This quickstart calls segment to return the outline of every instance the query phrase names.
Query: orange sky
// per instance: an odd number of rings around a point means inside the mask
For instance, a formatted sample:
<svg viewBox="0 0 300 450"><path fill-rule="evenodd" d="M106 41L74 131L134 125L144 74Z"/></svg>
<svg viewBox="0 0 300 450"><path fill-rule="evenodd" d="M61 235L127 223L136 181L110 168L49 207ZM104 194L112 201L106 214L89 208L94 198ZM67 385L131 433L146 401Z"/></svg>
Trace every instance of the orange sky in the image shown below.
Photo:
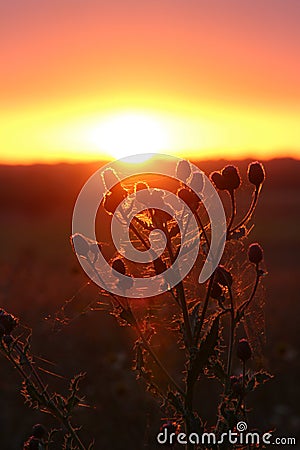
<svg viewBox="0 0 300 450"><path fill-rule="evenodd" d="M26 0L0 1L0 56L1 60L0 81L0 154L2 162L29 162L83 160L116 156L107 142L105 149L101 135L111 116L141 115L153 119L165 131L166 140L157 141L155 150L203 157L269 157L287 155L300 157L300 135L299 131L300 105L300 2L296 0L204 0L154 0L150 2L131 0ZM131 147L129 133L114 145ZM144 127L145 141L151 131ZM123 134L116 124L115 134Z"/></svg>

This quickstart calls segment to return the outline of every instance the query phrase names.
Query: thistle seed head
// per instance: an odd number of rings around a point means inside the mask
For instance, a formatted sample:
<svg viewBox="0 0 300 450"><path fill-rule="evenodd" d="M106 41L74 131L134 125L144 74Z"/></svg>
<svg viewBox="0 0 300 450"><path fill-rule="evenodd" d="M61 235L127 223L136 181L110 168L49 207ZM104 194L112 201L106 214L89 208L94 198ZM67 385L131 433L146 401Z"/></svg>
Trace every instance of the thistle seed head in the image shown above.
<svg viewBox="0 0 300 450"><path fill-rule="evenodd" d="M222 265L218 266L215 272L215 281L221 285L222 286L224 286L231 287L233 280L231 273L222 266L220 266Z"/></svg>
<svg viewBox="0 0 300 450"><path fill-rule="evenodd" d="M248 258L251 263L255 264L259 264L263 259L263 250L261 246L257 243L254 243L250 245L248 251Z"/></svg>
<svg viewBox="0 0 300 450"><path fill-rule="evenodd" d="M240 176L239 175L238 170L235 166L229 165L226 166L226 167L222 169L222 174L226 188L228 191L232 191L236 189L240 186L241 182Z"/></svg>
<svg viewBox="0 0 300 450"><path fill-rule="evenodd" d="M248 169L247 176L248 174L248 180L258 188L264 181L265 179L265 171L263 166L260 162L256 161L249 164Z"/></svg>
<svg viewBox="0 0 300 450"><path fill-rule="evenodd" d="M186 183L187 179L190 177L191 173L191 168L189 162L185 160L182 160L178 162L176 168L176 177L182 181L182 182Z"/></svg>
<svg viewBox="0 0 300 450"><path fill-rule="evenodd" d="M106 168L102 174L101 175L104 183L107 190L111 190L111 187L117 184L120 180L117 174L113 168Z"/></svg>
<svg viewBox="0 0 300 450"><path fill-rule="evenodd" d="M240 339L237 346L237 354L238 358L244 362L245 362L250 359L252 355L252 351L248 341L245 339Z"/></svg>
<svg viewBox="0 0 300 450"><path fill-rule="evenodd" d="M212 173L210 177L212 181L215 185L217 189L222 190L226 190L225 180L220 172L215 171L215 172Z"/></svg>
<svg viewBox="0 0 300 450"><path fill-rule="evenodd" d="M177 194L180 199L185 203L186 203L194 214L197 210L199 206L200 202L200 200L196 193L187 188L182 188L178 190Z"/></svg>
<svg viewBox="0 0 300 450"><path fill-rule="evenodd" d="M190 183L190 187L196 192L199 194L202 192L204 185L204 180L203 173L199 172L194 172L196 173L193 173L192 179Z"/></svg>
<svg viewBox="0 0 300 450"><path fill-rule="evenodd" d="M73 248L74 251L77 255L87 257L90 247L89 243L81 234L77 233L72 236L71 237L71 241Z"/></svg>
<svg viewBox="0 0 300 450"><path fill-rule="evenodd" d="M118 258L119 259L115 259L112 264L112 268L119 273L123 275L127 274L126 273L126 268L123 261L122 260Z"/></svg>
<svg viewBox="0 0 300 450"><path fill-rule="evenodd" d="M0 336L6 335L10 335L13 330L15 329L18 324L18 319L11 314L2 309L0 309Z"/></svg>

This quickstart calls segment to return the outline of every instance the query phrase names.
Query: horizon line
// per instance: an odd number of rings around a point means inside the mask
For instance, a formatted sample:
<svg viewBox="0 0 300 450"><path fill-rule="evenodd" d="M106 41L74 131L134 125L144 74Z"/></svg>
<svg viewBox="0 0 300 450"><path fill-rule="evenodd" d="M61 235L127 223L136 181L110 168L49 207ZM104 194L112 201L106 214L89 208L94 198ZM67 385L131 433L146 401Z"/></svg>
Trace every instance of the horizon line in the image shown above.
<svg viewBox="0 0 300 450"><path fill-rule="evenodd" d="M93 160L47 160L25 161L0 161L0 167L8 166L12 167L17 166L27 167L32 166L47 166L70 165L74 166L77 165L91 165L101 163L106 163L118 160L114 158L107 158L106 157ZM179 156L180 159L186 159L192 161L201 161L205 162L222 161L230 162L231 161L240 161L240 162L252 160L257 160L265 162L267 161L284 160L289 160L300 161L300 156L292 155L275 156L259 158L261 157L251 156L226 158L227 157L213 157L209 158L191 157L184 158L183 156Z"/></svg>

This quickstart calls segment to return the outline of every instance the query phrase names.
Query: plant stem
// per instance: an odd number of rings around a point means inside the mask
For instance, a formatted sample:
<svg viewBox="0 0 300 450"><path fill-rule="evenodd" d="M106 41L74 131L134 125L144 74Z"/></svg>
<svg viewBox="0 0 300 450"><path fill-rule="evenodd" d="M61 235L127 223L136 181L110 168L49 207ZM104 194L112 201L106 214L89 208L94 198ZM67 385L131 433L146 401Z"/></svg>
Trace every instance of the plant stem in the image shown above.
<svg viewBox="0 0 300 450"><path fill-rule="evenodd" d="M80 450L86 450L86 448L82 442L81 441L79 437L69 420L69 419L64 418L63 423L64 426L78 446Z"/></svg>
<svg viewBox="0 0 300 450"><path fill-rule="evenodd" d="M185 327L187 343L189 348L189 350L192 344L192 334L189 315L184 292L183 284L181 281L176 287L176 289L177 295L180 300L180 305L182 310L184 323Z"/></svg>
<svg viewBox="0 0 300 450"><path fill-rule="evenodd" d="M210 278L203 307L201 315L199 324L198 324L196 332L194 338L194 342L197 347L198 345L198 343L202 329L205 318L206 313L209 301L211 291L214 279L214 274L212 274L212 275Z"/></svg>
<svg viewBox="0 0 300 450"><path fill-rule="evenodd" d="M37 376L37 380L39 385L42 390L40 394L44 399L44 405L47 409L59 422L63 424L66 430L72 437L80 450L86 450L78 435L69 420L53 401L46 390L39 376ZM35 390L37 389L34 384L18 362L14 358L8 350L3 349L7 357L18 371L24 380L28 384ZM29 364L32 371L34 370L31 363L27 358Z"/></svg>
<svg viewBox="0 0 300 450"><path fill-rule="evenodd" d="M236 213L236 208L235 195L234 190L230 190L229 192L231 200L231 217L227 228L229 233L232 226Z"/></svg>
<svg viewBox="0 0 300 450"><path fill-rule="evenodd" d="M203 224L199 214L197 210L195 214L196 216L196 218L200 226L202 232L204 236L208 249L209 249L210 245L210 243L207 235Z"/></svg>
<svg viewBox="0 0 300 450"><path fill-rule="evenodd" d="M184 419L185 421L185 431L187 438L190 434L191 433L190 418L193 412L193 407L194 387L194 383L187 383L186 388L185 406L186 414ZM194 446L193 444L189 442L189 439L187 439L186 449L187 450L194 450Z"/></svg>
<svg viewBox="0 0 300 450"><path fill-rule="evenodd" d="M46 396L48 400L50 400L50 396L47 391L47 387L44 385L39 375L34 366L33 362L30 361L27 357L22 349L18 343L16 346L16 348L21 356L25 358L27 364L31 371L31 373L35 378L39 386L42 391Z"/></svg>
<svg viewBox="0 0 300 450"><path fill-rule="evenodd" d="M227 383L230 378L232 359L233 345L234 341L235 323L235 316L234 305L231 287L228 286L228 290L230 299L230 328L229 345L228 350L227 371Z"/></svg>
<svg viewBox="0 0 300 450"><path fill-rule="evenodd" d="M254 285L251 293L249 299L244 301L241 306L240 306L238 311L241 316L239 317L242 317L246 309L252 301L254 297L257 290L258 285L260 278L259 268L257 264L256 266L256 277Z"/></svg>
<svg viewBox="0 0 300 450"><path fill-rule="evenodd" d="M175 288L181 309L182 309L184 324L185 328L188 347L190 349L192 342L192 334L190 320L184 290L183 281L181 280ZM175 260L173 252L171 241L167 226L165 223L164 229L167 239L167 248L171 262L173 265ZM153 219L155 221L154 216Z"/></svg>
<svg viewBox="0 0 300 450"><path fill-rule="evenodd" d="M142 341L144 346L152 358L161 370L165 375L169 381L182 396L186 396L185 395L184 391L180 388L176 382L163 365L159 359L153 351L151 347L144 336L136 320L134 320L134 325L133 325L136 330L138 335ZM140 240L147 249L147 244L140 234L138 230L133 226L132 230ZM112 293L109 293L112 297L117 303L117 304L123 308L123 306L116 296ZM98 277L101 279L100 275L98 273L93 266L95 272L96 272Z"/></svg>
<svg viewBox="0 0 300 450"><path fill-rule="evenodd" d="M138 335L142 341L144 346L154 361L165 375L169 381L182 396L185 397L185 393L184 392L176 382L167 370L163 365L157 356L153 351L151 347L144 336L137 322L134 326L136 330Z"/></svg>
<svg viewBox="0 0 300 450"><path fill-rule="evenodd" d="M235 227L230 230L231 232L235 231L245 224L250 220L253 213L257 204L261 187L262 186L255 188L255 190L252 197L252 201L248 211L244 217Z"/></svg>

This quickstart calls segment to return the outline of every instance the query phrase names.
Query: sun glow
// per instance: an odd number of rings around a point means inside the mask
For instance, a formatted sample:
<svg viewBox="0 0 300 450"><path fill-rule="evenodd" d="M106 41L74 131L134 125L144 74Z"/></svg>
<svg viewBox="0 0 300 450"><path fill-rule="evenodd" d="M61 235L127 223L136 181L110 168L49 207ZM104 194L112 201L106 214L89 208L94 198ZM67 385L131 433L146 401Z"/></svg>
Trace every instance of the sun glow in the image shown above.
<svg viewBox="0 0 300 450"><path fill-rule="evenodd" d="M167 127L159 117L153 116L143 113L119 113L103 118L93 133L92 139L97 145L100 151L115 158L123 158L132 155L139 155L149 153L153 153L162 152L168 148L170 143L170 138ZM142 156L139 156L138 161L142 161Z"/></svg>

